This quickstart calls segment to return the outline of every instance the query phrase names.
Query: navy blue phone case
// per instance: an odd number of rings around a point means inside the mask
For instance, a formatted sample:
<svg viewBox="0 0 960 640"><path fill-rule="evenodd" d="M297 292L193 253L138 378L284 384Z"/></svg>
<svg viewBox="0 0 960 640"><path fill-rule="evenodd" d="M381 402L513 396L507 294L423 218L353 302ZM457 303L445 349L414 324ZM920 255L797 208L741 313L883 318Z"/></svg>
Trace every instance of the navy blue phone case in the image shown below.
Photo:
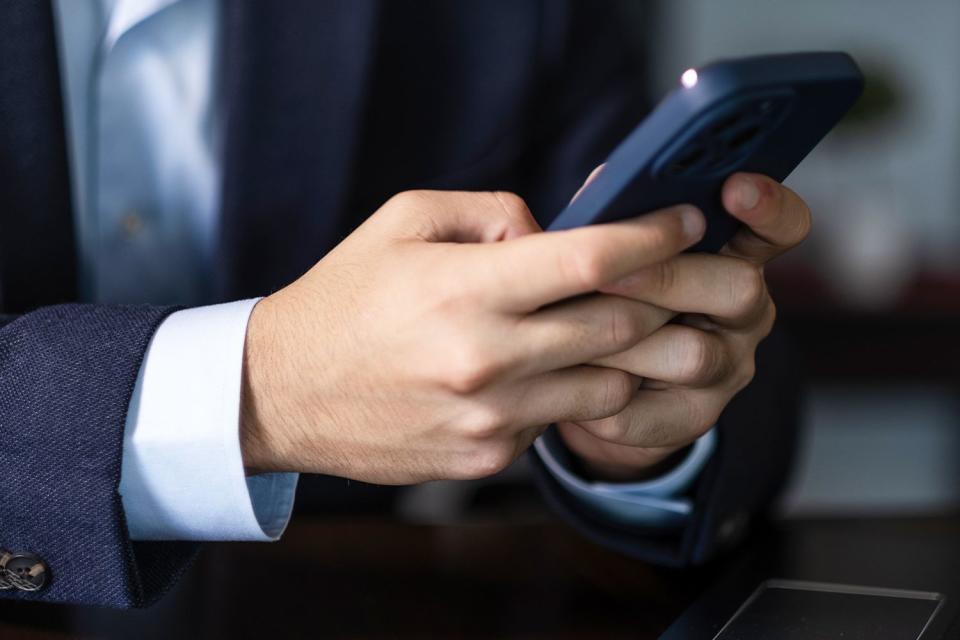
<svg viewBox="0 0 960 640"><path fill-rule="evenodd" d="M723 181L732 173L742 171L764 174L781 182L850 109L862 92L863 76L849 54L835 52L762 56L720 61L684 74L682 86L669 94L647 118L611 153L602 171L553 222L548 230L559 230L632 217L675 204L690 203L701 209L708 220L706 235L691 251L717 251L732 237L740 223L726 213L719 198Z"/></svg>

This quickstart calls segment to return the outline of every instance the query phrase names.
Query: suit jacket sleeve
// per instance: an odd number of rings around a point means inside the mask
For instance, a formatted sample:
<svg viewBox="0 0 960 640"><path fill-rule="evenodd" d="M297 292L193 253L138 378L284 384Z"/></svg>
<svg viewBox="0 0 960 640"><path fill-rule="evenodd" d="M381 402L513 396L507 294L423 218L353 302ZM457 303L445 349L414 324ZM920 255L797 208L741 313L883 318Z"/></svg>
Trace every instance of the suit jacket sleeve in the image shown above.
<svg viewBox="0 0 960 640"><path fill-rule="evenodd" d="M693 489L694 512L683 528L668 530L625 525L597 512L564 490L533 454L538 480L548 499L564 518L591 538L633 556L674 567L702 562L740 538L756 515L762 512L776 495L787 472L798 423L799 380L784 336L774 333L759 350L757 379L731 403L718 424L718 447ZM543 53L544 80L528 146L530 151L521 166L531 168L518 188L544 226L564 207L589 173L644 116L650 103L644 93L647 83L637 42L643 40L642 33L625 33L621 25L637 22L623 19L622 10L637 10L637 4L571 2L544 4Z"/></svg>
<svg viewBox="0 0 960 640"><path fill-rule="evenodd" d="M184 569L195 551L196 544L167 542L131 542L118 490L126 412L143 356L156 327L175 308L146 306L63 305L43 308L15 318L0 319L0 549L37 555L49 565L49 584L41 591L32 594L13 590L0 591L0 597L94 604L118 607L142 606L158 598Z"/></svg>

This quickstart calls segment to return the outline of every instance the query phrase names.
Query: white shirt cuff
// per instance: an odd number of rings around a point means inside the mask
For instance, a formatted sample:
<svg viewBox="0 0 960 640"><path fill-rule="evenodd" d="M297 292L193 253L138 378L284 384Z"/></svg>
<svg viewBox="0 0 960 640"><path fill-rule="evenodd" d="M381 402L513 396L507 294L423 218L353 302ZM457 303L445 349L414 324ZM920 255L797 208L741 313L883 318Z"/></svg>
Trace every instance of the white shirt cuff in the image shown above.
<svg viewBox="0 0 960 640"><path fill-rule="evenodd" d="M128 410L124 440L120 492L131 538L137 540L231 540L262 541L277 540L285 528L292 510L298 474L282 473L245 477L239 438L239 418L242 366L247 323L257 299L178 311L167 318L159 327L148 347Z"/></svg>
<svg viewBox="0 0 960 640"><path fill-rule="evenodd" d="M556 449L563 446L556 434L549 432L540 437L534 444L535 449L549 472L563 487L585 503L614 519L629 524L656 527L669 527L682 525L692 513L692 501L682 495L696 479L711 456L716 446L716 429L712 428L695 442L686 457L666 474L643 482L619 483L593 481L579 477L563 464L561 455Z"/></svg>

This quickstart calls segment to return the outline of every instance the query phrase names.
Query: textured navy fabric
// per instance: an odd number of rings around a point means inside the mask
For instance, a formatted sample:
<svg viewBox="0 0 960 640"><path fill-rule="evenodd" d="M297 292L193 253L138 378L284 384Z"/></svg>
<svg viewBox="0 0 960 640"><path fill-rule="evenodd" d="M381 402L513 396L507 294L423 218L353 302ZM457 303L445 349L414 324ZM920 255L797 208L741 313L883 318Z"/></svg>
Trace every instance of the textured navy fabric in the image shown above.
<svg viewBox="0 0 960 640"><path fill-rule="evenodd" d="M4 596L57 601L76 601L117 606L141 605L160 592L181 569L193 545L146 546L138 551L129 540L118 490L125 414L143 354L156 326L173 309L160 307L114 307L59 304L28 313L0 328L0 470L0 545L9 550L32 552L44 558L51 569L51 585L37 595L5 591Z"/></svg>
<svg viewBox="0 0 960 640"><path fill-rule="evenodd" d="M552 0L284 0L223 0L220 73L225 141L217 294L209 302L268 294L302 274L391 195L410 188L507 189L524 196L542 224L557 214L584 179L643 114L643 81L611 3ZM157 325L172 309L148 307L48 306L74 299L76 279L59 85L49 1L3 0L0 8L0 314L0 386L0 548L35 553L47 559L52 577L49 589L31 596L0 591L0 596L125 606L140 606L159 596L185 567L195 544L130 542L117 492L126 407L143 354ZM775 376L760 390L746 396L721 425L721 451L697 488L697 512L689 527L665 537L623 528L583 511L542 472L540 480L565 515L589 535L634 555L676 564L702 560L717 546L726 522L761 510L782 474L792 423L791 381ZM333 481L323 486L323 501L343 503L334 493L347 485Z"/></svg>

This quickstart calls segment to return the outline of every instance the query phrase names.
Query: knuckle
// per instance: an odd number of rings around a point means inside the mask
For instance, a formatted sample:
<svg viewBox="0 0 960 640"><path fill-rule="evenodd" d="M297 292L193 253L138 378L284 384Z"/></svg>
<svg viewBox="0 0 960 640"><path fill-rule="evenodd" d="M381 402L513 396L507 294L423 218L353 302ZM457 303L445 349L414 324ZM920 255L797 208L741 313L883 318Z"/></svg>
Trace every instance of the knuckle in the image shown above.
<svg viewBox="0 0 960 640"><path fill-rule="evenodd" d="M606 283L608 267L604 252L600 250L599 245L584 245L567 253L561 258L563 273L584 290L593 290L597 289Z"/></svg>
<svg viewBox="0 0 960 640"><path fill-rule="evenodd" d="M497 377L500 368L488 350L468 340L463 340L458 348L453 351L445 377L445 382L449 389L459 394L469 394L480 390L485 387Z"/></svg>
<svg viewBox="0 0 960 640"><path fill-rule="evenodd" d="M631 312L631 308L625 300L613 298L607 308L607 335L610 341L611 348L617 351L626 349L634 345L644 338L644 326L637 314Z"/></svg>
<svg viewBox="0 0 960 640"><path fill-rule="evenodd" d="M503 470L512 462L515 448L508 443L496 442L473 448L468 452L461 456L449 474L452 479L467 480L482 479L496 474Z"/></svg>
<svg viewBox="0 0 960 640"><path fill-rule="evenodd" d="M526 203L523 198L513 192L503 191L495 191L493 194L499 202L501 206L508 215L514 217L526 215L529 210Z"/></svg>
<svg viewBox="0 0 960 640"><path fill-rule="evenodd" d="M675 288L677 276L676 269L672 262L668 261L663 261L652 267L654 276L653 281L654 293L664 296L670 293Z"/></svg>
<svg viewBox="0 0 960 640"><path fill-rule="evenodd" d="M707 381L713 379L717 374L721 366L722 357L718 350L716 342L707 333L694 329L683 331L680 343L679 368L678 375L683 383L694 383Z"/></svg>
<svg viewBox="0 0 960 640"><path fill-rule="evenodd" d="M768 296L765 278L763 272L759 266L743 261L739 261L740 265L732 278L731 295L734 312L738 315L747 315L759 309L765 302Z"/></svg>
<svg viewBox="0 0 960 640"><path fill-rule="evenodd" d="M445 264L439 257L435 260L427 262L422 269L412 274L410 278L411 284L415 289L414 295L433 311L440 320L453 330L454 336L463 332L459 330L461 320L468 314L475 313L476 303L476 290L464 285L462 278L444 268Z"/></svg>
<svg viewBox="0 0 960 640"><path fill-rule="evenodd" d="M431 214L435 208L435 203L431 201L431 195L429 191L423 190L411 190L396 193L379 209L375 215L380 224L402 225L400 230L404 232L413 231L424 236L436 235L437 229L435 221Z"/></svg>
<svg viewBox="0 0 960 640"><path fill-rule="evenodd" d="M750 358L738 368L735 378L735 390L739 392L750 384L756 375L756 365L753 358Z"/></svg>
<svg viewBox="0 0 960 640"><path fill-rule="evenodd" d="M632 377L623 371L612 370L603 378L603 385L597 409L599 413L598 417L610 417L621 413L631 402L634 396L634 387Z"/></svg>
<svg viewBox="0 0 960 640"><path fill-rule="evenodd" d="M628 422L625 416L621 413L616 414L599 420L589 422L589 430L592 434L601 439L612 442L619 442L625 439L628 433Z"/></svg>
<svg viewBox="0 0 960 640"><path fill-rule="evenodd" d="M492 438L508 425L508 417L503 409L494 405L480 405L471 409L462 420L461 427L464 435L470 438L482 440Z"/></svg>
<svg viewBox="0 0 960 640"><path fill-rule="evenodd" d="M406 190L398 193L389 198L386 204L388 206L404 209L419 203L422 202L424 195L422 191L416 190Z"/></svg>

